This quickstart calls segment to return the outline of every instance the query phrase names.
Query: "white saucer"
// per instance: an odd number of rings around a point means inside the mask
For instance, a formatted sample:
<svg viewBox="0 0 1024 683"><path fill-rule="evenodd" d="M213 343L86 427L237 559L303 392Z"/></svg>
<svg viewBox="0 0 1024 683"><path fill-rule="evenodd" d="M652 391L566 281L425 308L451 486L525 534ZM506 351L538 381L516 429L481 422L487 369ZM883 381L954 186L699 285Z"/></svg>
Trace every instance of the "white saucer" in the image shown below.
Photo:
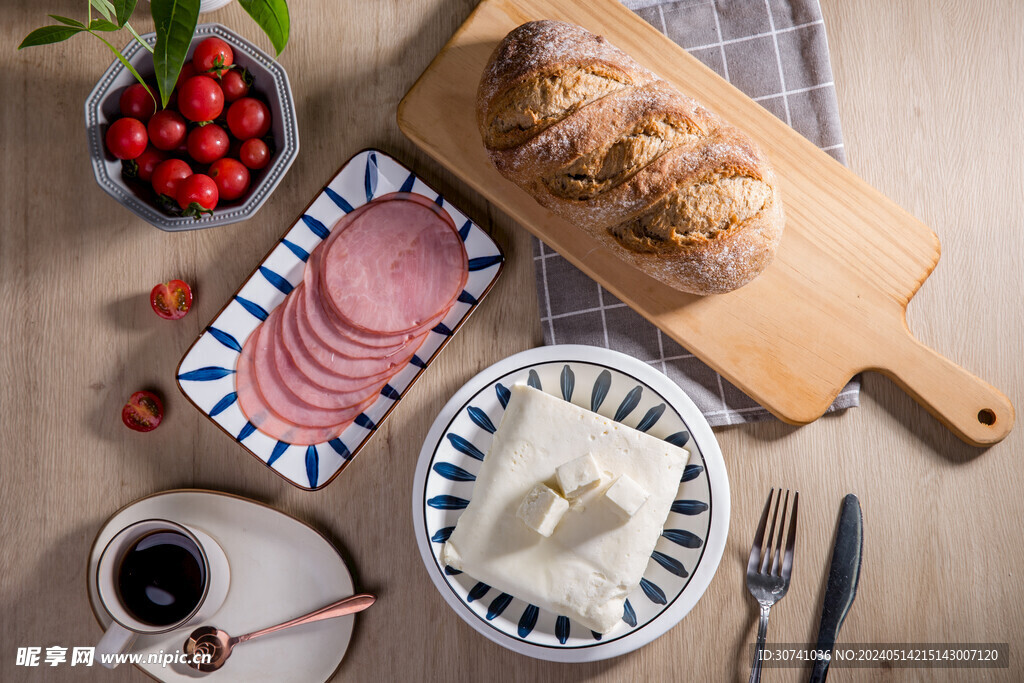
<svg viewBox="0 0 1024 683"><path fill-rule="evenodd" d="M350 572L332 544L308 525L262 504L228 494L197 490L176 490L155 494L130 504L113 515L102 527L91 550L87 575L90 601L98 621L105 629L111 618L96 596L95 571L102 550L117 531L134 522L151 518L162 518L196 527L211 535L222 546L231 567L230 588L223 606L208 622L232 635L240 635L296 617L354 593ZM347 616L289 629L237 647L221 670L203 675L182 665L139 664L140 669L159 681L194 681L200 677L220 682L241 681L248 683L290 681L328 681L337 670L350 641L355 616ZM181 651L192 626L167 634L139 637L130 652L151 653Z"/></svg>

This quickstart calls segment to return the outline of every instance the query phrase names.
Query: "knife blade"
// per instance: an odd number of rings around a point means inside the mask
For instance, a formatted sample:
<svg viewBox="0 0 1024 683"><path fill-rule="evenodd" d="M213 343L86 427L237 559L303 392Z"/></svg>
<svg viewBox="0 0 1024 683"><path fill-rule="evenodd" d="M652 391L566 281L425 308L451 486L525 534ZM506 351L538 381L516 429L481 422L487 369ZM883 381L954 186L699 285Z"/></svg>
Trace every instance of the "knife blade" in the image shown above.
<svg viewBox="0 0 1024 683"><path fill-rule="evenodd" d="M809 680L813 683L823 683L826 679L833 649L840 629L850 609L856 594L860 574L863 545L863 520L858 498L853 494L847 494L844 498L837 530L820 621L816 648L818 655L828 651L829 657L816 659Z"/></svg>

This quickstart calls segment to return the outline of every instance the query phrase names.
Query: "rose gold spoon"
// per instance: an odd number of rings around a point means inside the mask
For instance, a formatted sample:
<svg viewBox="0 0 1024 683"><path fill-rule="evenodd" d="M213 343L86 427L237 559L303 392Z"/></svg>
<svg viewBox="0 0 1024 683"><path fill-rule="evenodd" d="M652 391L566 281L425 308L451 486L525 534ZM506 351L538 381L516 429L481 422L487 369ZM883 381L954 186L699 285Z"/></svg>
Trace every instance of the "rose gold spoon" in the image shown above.
<svg viewBox="0 0 1024 683"><path fill-rule="evenodd" d="M224 631L211 626L200 627L193 631L184 646L185 653L190 655L189 666L202 672L212 672L222 667L229 657L234 646L271 633L296 626L355 613L365 610L375 602L376 597L369 594L357 594L343 599L312 612L277 625L239 636L232 637ZM196 654L210 654L208 663L196 663L190 657Z"/></svg>

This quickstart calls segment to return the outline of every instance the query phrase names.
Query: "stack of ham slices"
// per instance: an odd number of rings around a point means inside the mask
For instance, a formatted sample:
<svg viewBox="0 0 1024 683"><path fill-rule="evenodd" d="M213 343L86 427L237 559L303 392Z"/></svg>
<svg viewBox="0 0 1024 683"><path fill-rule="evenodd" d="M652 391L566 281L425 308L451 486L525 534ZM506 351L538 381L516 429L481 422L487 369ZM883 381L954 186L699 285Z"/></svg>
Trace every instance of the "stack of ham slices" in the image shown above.
<svg viewBox="0 0 1024 683"><path fill-rule="evenodd" d="M386 383L409 362L433 328L448 314L469 277L467 255L455 225L444 210L418 194L396 193L380 197L347 214L309 257L302 281L246 340L237 364L237 389L239 405L250 422L260 431L283 442L305 445L322 443L338 436L375 400Z"/></svg>

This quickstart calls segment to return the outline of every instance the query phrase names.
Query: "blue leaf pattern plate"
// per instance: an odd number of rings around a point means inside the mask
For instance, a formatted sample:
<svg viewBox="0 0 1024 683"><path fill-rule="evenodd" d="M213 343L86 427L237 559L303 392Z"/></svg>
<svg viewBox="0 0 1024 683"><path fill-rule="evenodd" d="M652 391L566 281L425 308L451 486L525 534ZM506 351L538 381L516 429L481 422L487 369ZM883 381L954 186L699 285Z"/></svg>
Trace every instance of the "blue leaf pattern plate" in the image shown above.
<svg viewBox="0 0 1024 683"><path fill-rule="evenodd" d="M404 166L383 152L371 149L361 152L348 161L305 210L190 348L179 364L176 377L180 391L203 413L268 467L299 488L314 491L328 484L354 458L433 359L467 319L494 284L504 264L501 250L487 233ZM344 215L374 198L396 191L415 192L433 201L450 214L463 240L469 259L469 275L463 293L443 321L435 327L409 363L382 388L381 395L338 438L309 447L280 442L260 432L243 416L236 399L235 366L245 340L300 281L309 255L330 233L331 227ZM449 476L457 477L469 475L454 469L444 470Z"/></svg>
<svg viewBox="0 0 1024 683"><path fill-rule="evenodd" d="M413 511L416 541L432 581L457 614L485 637L512 650L541 659L572 662L592 661L620 655L642 646L666 632L683 618L707 588L723 554L729 521L730 495L724 461L711 429L695 405L678 386L654 368L625 354L597 347L564 345L529 350L505 359L478 374L453 396L437 417L421 451L414 480ZM597 634L563 616L548 612L441 564L441 549L473 495L474 481L509 400L509 386L522 382L690 450L691 457L683 473L675 501L639 587L626 600L622 622L608 634Z"/></svg>

